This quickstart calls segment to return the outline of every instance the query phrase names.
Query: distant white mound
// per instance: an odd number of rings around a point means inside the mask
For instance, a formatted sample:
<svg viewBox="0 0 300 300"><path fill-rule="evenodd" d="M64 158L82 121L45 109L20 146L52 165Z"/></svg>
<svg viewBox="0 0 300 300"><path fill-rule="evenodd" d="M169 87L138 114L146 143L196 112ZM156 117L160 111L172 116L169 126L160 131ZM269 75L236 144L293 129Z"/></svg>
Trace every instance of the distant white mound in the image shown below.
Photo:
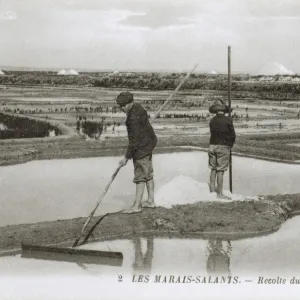
<svg viewBox="0 0 300 300"><path fill-rule="evenodd" d="M119 74L119 72L120 71L117 70L113 71L113 74Z"/></svg>
<svg viewBox="0 0 300 300"><path fill-rule="evenodd" d="M288 70L286 67L279 63L275 62L269 62L262 67L258 73L258 75L294 75L294 73L292 70Z"/></svg>
<svg viewBox="0 0 300 300"><path fill-rule="evenodd" d="M70 75L79 75L79 74L76 70L72 69L71 69L66 72Z"/></svg>
<svg viewBox="0 0 300 300"><path fill-rule="evenodd" d="M216 193L210 193L209 188L207 183L199 182L189 177L185 176L178 176L173 179L168 183L160 189L159 189L155 195L155 201L156 205L161 207L170 208L174 205L192 204L198 202L205 202L209 201L220 202L243 201L252 200L258 200L258 197L247 197L240 195L232 194L228 191L224 191L224 194L231 197L233 200L222 200L218 199Z"/></svg>
<svg viewBox="0 0 300 300"><path fill-rule="evenodd" d="M213 70L209 73L212 74L219 74L214 70Z"/></svg>
<svg viewBox="0 0 300 300"><path fill-rule="evenodd" d="M68 70L63 69L61 70L56 74L59 75L79 75L79 74L76 70L72 69Z"/></svg>
<svg viewBox="0 0 300 300"><path fill-rule="evenodd" d="M0 76L2 75L6 75L5 74L1 69L0 71Z"/></svg>
<svg viewBox="0 0 300 300"><path fill-rule="evenodd" d="M58 70L60 71L56 74L59 75L66 75L66 70L62 69L63 70Z"/></svg>

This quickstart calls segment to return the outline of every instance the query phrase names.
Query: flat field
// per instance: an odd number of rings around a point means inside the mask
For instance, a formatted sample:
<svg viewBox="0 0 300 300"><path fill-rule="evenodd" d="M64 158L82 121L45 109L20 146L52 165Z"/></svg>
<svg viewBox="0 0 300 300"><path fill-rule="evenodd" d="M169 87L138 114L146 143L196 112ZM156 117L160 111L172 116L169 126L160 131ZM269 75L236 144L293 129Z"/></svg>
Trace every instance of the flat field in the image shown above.
<svg viewBox="0 0 300 300"><path fill-rule="evenodd" d="M62 136L31 139L9 139L0 141L2 149L0 156L0 165L13 164L33 159L56 158L69 158L119 154L124 151L127 143L127 133L124 125L125 115L115 106L115 99L119 92L128 89L114 88L102 88L90 86L41 86L7 85L0 87L0 111L17 116L26 116L52 123L64 128ZM286 160L296 162L300 157L296 144L300 139L299 102L294 99L278 101L278 94L274 93L274 100L270 99L270 95L265 99L259 98L254 91L251 99L251 92L247 91L247 99L237 93L233 94L232 106L233 110L232 114L238 138L233 150L243 155L256 155L271 159ZM216 94L226 96L225 90L202 90L196 89L190 90L184 89L179 91L155 121L153 125L159 138L159 147L173 147L190 145L207 148L208 144L209 130L208 124L212 115L207 111ZM134 94L136 101L141 103L152 116L172 92L172 90L131 90ZM79 119L103 124L103 131L98 141L83 134L76 133L76 124ZM289 143L281 143L284 138Z"/></svg>

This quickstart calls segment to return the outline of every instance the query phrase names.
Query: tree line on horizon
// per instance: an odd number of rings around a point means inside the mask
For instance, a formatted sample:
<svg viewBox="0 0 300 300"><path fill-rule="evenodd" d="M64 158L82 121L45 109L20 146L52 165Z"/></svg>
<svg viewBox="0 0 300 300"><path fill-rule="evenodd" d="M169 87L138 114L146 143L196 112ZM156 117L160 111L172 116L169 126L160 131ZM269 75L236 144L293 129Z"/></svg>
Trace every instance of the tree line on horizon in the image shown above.
<svg viewBox="0 0 300 300"><path fill-rule="evenodd" d="M49 74L41 72L10 72L9 75L0 77L0 84L5 85L35 85L65 86L81 86L107 88L120 88L133 89L156 90L174 90L186 73L158 74L160 73L132 73L129 77L124 73L119 73L113 76L101 73L95 73L95 78L85 74L77 76L60 76L53 74ZM232 77L232 91L241 92L249 91L254 93L263 93L266 95L273 93L280 95L284 99L293 95L300 94L300 83L278 82L273 83L252 81L247 81L249 76L241 75L236 75ZM209 75L201 74L191 74L190 78L183 84L183 89L196 90L205 90L226 91L228 86L227 77L223 75L217 75L213 77Z"/></svg>

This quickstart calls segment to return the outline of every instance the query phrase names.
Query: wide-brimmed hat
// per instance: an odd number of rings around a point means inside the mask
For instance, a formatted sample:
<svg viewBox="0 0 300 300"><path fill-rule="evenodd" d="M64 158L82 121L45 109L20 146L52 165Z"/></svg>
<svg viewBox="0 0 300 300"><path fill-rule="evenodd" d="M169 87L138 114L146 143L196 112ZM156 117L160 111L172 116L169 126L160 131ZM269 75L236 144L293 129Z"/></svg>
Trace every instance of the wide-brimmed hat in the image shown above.
<svg viewBox="0 0 300 300"><path fill-rule="evenodd" d="M133 100L133 94L129 92L122 92L117 96L116 101L116 103L121 107L123 107L128 104L132 102Z"/></svg>
<svg viewBox="0 0 300 300"><path fill-rule="evenodd" d="M215 100L213 104L209 107L209 112L212 113L217 114L215 113L221 112L225 113L229 113L229 106L225 104L225 102L220 98L219 98Z"/></svg>

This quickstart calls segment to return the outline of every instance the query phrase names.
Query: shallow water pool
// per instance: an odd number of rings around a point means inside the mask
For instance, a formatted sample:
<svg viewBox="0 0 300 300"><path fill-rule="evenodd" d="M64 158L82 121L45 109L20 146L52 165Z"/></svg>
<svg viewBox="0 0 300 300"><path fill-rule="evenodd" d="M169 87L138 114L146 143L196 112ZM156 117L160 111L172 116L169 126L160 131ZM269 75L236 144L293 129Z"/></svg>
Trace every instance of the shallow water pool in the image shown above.
<svg viewBox="0 0 300 300"><path fill-rule="evenodd" d="M11 166L0 167L0 189L1 193L0 202L1 207L0 214L0 226L13 224L30 223L87 216L94 207L100 194L109 181L121 157L100 157L98 158L88 158L34 161L28 163ZM291 165L241 157L233 157L233 193L242 194L247 196L269 194L300 193L300 187L298 180L300 169L300 165ZM187 176L201 182L208 182L209 174L207 153L198 151L154 155L155 185L157 191L175 177L182 175ZM134 200L135 187L132 182L133 172L132 162L131 161L121 170L97 211L98 215L108 212L116 211L130 206ZM225 176L225 188L228 188L228 171Z"/></svg>
<svg viewBox="0 0 300 300"><path fill-rule="evenodd" d="M167 238L138 237L91 243L80 247L82 249L87 249L122 252L124 258L120 266L112 264L108 261L101 264L91 264L64 262L60 261L56 262L34 259L23 258L19 255L14 256L0 257L0 276L57 276L96 276L100 278L104 276L122 274L127 276L135 274L181 274L206 276L211 275L217 275L246 276L250 277L261 276L297 276L300 268L300 258L299 253L300 243L299 239L300 231L300 217L294 217L286 222L277 232L267 236L232 241L222 240L215 240Z"/></svg>

